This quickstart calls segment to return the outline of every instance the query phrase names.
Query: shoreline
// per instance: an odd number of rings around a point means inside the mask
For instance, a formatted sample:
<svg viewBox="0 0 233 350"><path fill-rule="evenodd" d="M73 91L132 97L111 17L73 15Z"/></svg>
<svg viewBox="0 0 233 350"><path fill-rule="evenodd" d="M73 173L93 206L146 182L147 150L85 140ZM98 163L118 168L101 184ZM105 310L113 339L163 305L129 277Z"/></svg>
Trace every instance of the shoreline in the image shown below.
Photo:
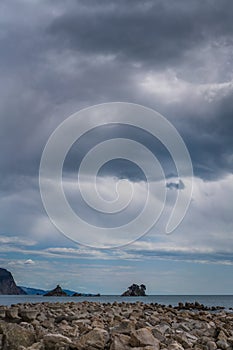
<svg viewBox="0 0 233 350"><path fill-rule="evenodd" d="M197 308L185 309L180 305L176 307L162 305L155 303L144 303L139 301L104 303L93 301L68 302L64 303L57 302L51 303L46 301L41 303L26 303L16 304L9 307L5 306L0 307L0 349L8 350L86 350L104 349L109 350L143 350L174 350L193 349L200 350L233 349L233 314L221 309L216 312L203 308L199 303L193 305Z"/></svg>

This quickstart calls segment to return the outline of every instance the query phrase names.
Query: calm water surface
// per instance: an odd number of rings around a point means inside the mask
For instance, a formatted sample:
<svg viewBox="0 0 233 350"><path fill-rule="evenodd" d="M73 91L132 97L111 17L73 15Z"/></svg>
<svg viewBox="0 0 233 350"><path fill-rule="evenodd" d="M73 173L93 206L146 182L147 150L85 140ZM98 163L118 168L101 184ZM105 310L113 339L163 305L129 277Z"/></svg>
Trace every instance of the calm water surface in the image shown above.
<svg viewBox="0 0 233 350"><path fill-rule="evenodd" d="M143 297L124 297L108 295L109 296L91 297L46 297L34 295L21 295L17 296L1 295L0 298L0 305L9 305L28 302L32 303L49 302L67 302L71 301L76 302L87 301L91 301L107 303L108 302L113 303L114 301L121 302L123 301L132 303L137 301L141 301L145 303L158 303L166 305L172 304L170 305L176 306L180 302L193 302L197 301L207 306L223 306L227 309L233 306L233 295L154 295Z"/></svg>

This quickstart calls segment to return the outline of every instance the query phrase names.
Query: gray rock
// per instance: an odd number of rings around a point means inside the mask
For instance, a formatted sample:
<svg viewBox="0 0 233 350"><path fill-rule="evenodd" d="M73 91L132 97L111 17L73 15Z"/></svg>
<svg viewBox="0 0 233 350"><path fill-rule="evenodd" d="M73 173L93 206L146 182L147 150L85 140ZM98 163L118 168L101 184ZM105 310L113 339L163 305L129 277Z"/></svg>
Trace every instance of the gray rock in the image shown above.
<svg viewBox="0 0 233 350"><path fill-rule="evenodd" d="M182 345L175 341L173 341L168 347L167 349L170 350L184 350L184 347L183 349Z"/></svg>
<svg viewBox="0 0 233 350"><path fill-rule="evenodd" d="M5 318L6 314L6 309L1 307L0 310L0 318Z"/></svg>
<svg viewBox="0 0 233 350"><path fill-rule="evenodd" d="M3 336L2 341L2 348L5 350L19 350L20 346L28 347L32 345L35 341L35 336L33 332L18 325L13 323L7 323L3 321L0 321L0 332Z"/></svg>
<svg viewBox="0 0 233 350"><path fill-rule="evenodd" d="M124 334L114 334L112 338L111 343L110 350L128 350L132 349L129 345L130 337Z"/></svg>
<svg viewBox="0 0 233 350"><path fill-rule="evenodd" d="M133 322L129 320L122 320L122 321L119 325L114 327L115 328L112 328L111 332L112 334L116 333L127 334L125 335L130 335L135 328L135 326Z"/></svg>
<svg viewBox="0 0 233 350"><path fill-rule="evenodd" d="M18 308L16 307L12 307L6 310L6 318L13 319L19 319L18 312Z"/></svg>
<svg viewBox="0 0 233 350"><path fill-rule="evenodd" d="M38 313L38 311L37 310L29 309L23 309L25 310L20 310L19 314L21 318L25 321L29 321L29 322L34 320L34 318L35 320Z"/></svg>
<svg viewBox="0 0 233 350"><path fill-rule="evenodd" d="M39 343L35 343L31 346L29 347L25 347L23 346L19 349L22 350L45 350L45 348L43 344L38 342Z"/></svg>
<svg viewBox="0 0 233 350"><path fill-rule="evenodd" d="M217 348L217 346L215 342L210 340L211 341L208 341L206 345L207 345L208 350L216 350Z"/></svg>
<svg viewBox="0 0 233 350"><path fill-rule="evenodd" d="M67 337L60 334L54 334L50 333L46 335L45 335L43 340L44 344L46 350L53 350L68 349L70 344L72 343L70 339Z"/></svg>
<svg viewBox="0 0 233 350"><path fill-rule="evenodd" d="M229 350L230 344L224 339L220 339L222 340L218 340L216 344L217 344L218 348L225 350Z"/></svg>
<svg viewBox="0 0 233 350"><path fill-rule="evenodd" d="M89 350L96 349L104 349L104 348L106 344L109 339L109 335L107 331L106 331L102 329L96 328L91 331L85 334L80 337L75 345L76 345L78 349L85 349Z"/></svg>
<svg viewBox="0 0 233 350"><path fill-rule="evenodd" d="M165 337L158 329L154 328L151 329L151 330L154 337L160 341L160 342L164 342L166 338Z"/></svg>
<svg viewBox="0 0 233 350"><path fill-rule="evenodd" d="M159 344L159 340L155 338L149 328L142 328L135 331L131 334L130 343L131 346L134 347L144 347L149 345L154 347L154 350L156 350L160 348Z"/></svg>

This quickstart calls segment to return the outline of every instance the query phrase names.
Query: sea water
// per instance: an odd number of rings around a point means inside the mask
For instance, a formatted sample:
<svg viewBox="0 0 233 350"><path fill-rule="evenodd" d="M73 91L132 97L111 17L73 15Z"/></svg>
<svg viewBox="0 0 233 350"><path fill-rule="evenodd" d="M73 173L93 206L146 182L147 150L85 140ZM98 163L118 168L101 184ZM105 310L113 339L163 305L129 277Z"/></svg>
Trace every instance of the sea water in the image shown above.
<svg viewBox="0 0 233 350"><path fill-rule="evenodd" d="M229 308L233 308L233 295L151 295L143 297L125 297L110 295L104 295L97 297L47 297L36 295L0 295L0 305L9 305L21 303L34 303L49 302L53 303L58 302L73 302L92 301L104 303L123 302L121 301L133 303L137 301L140 301L144 303L159 303L159 304L176 306L180 302L184 303L187 302L194 302L196 301L207 306L223 306L227 311Z"/></svg>

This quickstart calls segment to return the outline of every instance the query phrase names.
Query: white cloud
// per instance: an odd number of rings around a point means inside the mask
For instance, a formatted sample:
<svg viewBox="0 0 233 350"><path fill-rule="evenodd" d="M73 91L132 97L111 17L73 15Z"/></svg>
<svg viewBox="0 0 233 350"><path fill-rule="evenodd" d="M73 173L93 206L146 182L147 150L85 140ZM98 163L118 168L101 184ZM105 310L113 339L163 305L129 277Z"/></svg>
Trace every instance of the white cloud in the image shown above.
<svg viewBox="0 0 233 350"><path fill-rule="evenodd" d="M34 240L33 240L30 238L15 236L10 236L0 235L0 244L15 245L32 246L36 245L37 242Z"/></svg>
<svg viewBox="0 0 233 350"><path fill-rule="evenodd" d="M26 265L34 265L35 263L36 262L31 259L27 259L24 263Z"/></svg>
<svg viewBox="0 0 233 350"><path fill-rule="evenodd" d="M211 102L215 100L219 100L233 92L233 80L227 82L215 83L202 83L190 82L179 77L176 72L172 70L170 70L163 72L157 72L145 73L145 76L140 78L138 85L141 90L155 97L159 100L168 103L168 104L173 103L183 102L188 99L190 102L194 103L198 101L202 101Z"/></svg>

